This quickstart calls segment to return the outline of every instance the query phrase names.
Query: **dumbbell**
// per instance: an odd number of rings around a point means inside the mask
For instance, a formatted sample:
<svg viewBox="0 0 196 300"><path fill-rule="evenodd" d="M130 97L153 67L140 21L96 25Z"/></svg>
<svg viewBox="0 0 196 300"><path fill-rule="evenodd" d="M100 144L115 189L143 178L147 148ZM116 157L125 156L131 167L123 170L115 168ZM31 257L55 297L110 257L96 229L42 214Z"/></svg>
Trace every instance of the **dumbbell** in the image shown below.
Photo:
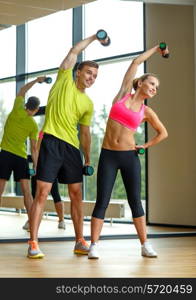
<svg viewBox="0 0 196 300"><path fill-rule="evenodd" d="M102 29L101 29L97 31L96 36L97 38L103 46L109 46L111 42L110 37L108 36L106 31Z"/></svg>
<svg viewBox="0 0 196 300"><path fill-rule="evenodd" d="M93 175L94 171L94 168L92 166L86 165L83 167L83 175L88 176L89 176Z"/></svg>
<svg viewBox="0 0 196 300"><path fill-rule="evenodd" d="M30 176L34 176L36 172L35 171L34 169L29 168L28 172Z"/></svg>
<svg viewBox="0 0 196 300"><path fill-rule="evenodd" d="M143 155L145 153L145 149L143 148L137 148L136 150L139 155Z"/></svg>
<svg viewBox="0 0 196 300"><path fill-rule="evenodd" d="M160 50L163 51L166 49L167 45L165 42L161 42L159 45ZM169 58L169 53L165 54L162 54L162 57L167 58Z"/></svg>
<svg viewBox="0 0 196 300"><path fill-rule="evenodd" d="M44 82L48 84L50 84L52 82L52 78L50 77L46 77L43 82L39 82L39 83L43 83Z"/></svg>

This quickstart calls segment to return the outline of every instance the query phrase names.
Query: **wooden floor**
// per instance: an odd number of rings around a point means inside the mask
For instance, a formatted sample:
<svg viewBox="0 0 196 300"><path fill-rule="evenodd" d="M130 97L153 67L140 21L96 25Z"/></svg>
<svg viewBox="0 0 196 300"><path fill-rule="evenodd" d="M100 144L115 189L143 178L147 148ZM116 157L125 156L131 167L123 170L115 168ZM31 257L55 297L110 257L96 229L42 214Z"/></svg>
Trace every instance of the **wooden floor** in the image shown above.
<svg viewBox="0 0 196 300"><path fill-rule="evenodd" d="M26 215L10 214L0 212L0 240L5 242L0 244L0 278L127 278L137 278L141 277L150 278L163 278L167 277L178 278L196 278L196 236L163 237L153 238L149 239L158 253L158 258L145 258L140 255L140 244L137 238L127 239L120 239L100 240L99 245L101 258L98 260L90 260L85 256L78 256L73 254L74 241L67 240L55 242L48 241L40 242L40 248L46 255L44 259L38 260L31 260L26 257L28 247L26 242L29 237L29 233L21 228L27 219ZM58 229L58 225L57 218L51 217L47 218L43 217L39 232L39 238L63 237L74 238L73 226L71 220L66 220L66 230ZM128 235L136 233L133 225L127 224L114 224L106 223L103 228L102 235L115 235L124 234ZM180 228L153 226L148 226L148 233L173 233L186 232L193 233L196 229L186 228ZM84 222L84 233L87 238L90 234L90 229L89 222ZM19 243L6 243L7 239L17 238L22 241Z"/></svg>
<svg viewBox="0 0 196 300"><path fill-rule="evenodd" d="M137 239L125 240L101 240L99 244L99 248L101 256L99 260L90 260L85 256L78 256L73 254L74 242L67 241L57 242L40 242L40 247L46 255L44 259L36 260L31 260L26 257L27 247L27 243L4 243L0 245L0 277L3 278L91 278L111 278L115 277L120 278L124 277L133 278L137 277L154 278L168 277L181 278L196 278L196 237L181 237L173 238L169 238L151 239L152 244L159 254L158 258L145 258L140 255L140 246Z"/></svg>

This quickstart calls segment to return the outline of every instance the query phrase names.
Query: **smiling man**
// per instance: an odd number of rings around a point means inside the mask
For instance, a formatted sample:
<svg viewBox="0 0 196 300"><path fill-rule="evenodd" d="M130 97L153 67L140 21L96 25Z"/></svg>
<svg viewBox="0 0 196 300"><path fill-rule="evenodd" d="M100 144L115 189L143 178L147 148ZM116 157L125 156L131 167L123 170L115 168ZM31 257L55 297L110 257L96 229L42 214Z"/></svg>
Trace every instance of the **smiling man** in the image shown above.
<svg viewBox="0 0 196 300"><path fill-rule="evenodd" d="M90 165L90 149L91 137L89 128L93 112L93 104L91 100L85 92L86 88L91 87L95 81L98 73L98 64L93 61L85 61L80 63L76 71L76 80L73 79L73 68L76 63L78 55L91 43L97 39L96 34L79 42L72 47L60 66L56 81L50 91L47 104L45 122L43 129L44 135L41 145L37 168L37 185L36 196L32 206L30 221L30 237L28 253L28 258L42 258L44 255L40 250L37 243L39 224L40 224L46 199L51 189L52 184L57 177L60 183L68 184L68 190L71 203L71 215L75 231L76 243L74 249L74 253L81 254L88 254L89 247L83 236L82 184L82 161L79 148L81 146L84 156L85 165ZM78 139L78 124L80 128L80 134Z"/></svg>

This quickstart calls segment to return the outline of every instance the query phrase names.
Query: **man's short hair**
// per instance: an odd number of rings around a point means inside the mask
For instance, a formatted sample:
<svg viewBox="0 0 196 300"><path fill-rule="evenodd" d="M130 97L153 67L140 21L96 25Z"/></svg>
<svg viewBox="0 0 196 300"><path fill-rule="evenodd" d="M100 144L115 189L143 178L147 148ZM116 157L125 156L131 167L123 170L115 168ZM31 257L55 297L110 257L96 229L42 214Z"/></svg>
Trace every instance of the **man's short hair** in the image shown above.
<svg viewBox="0 0 196 300"><path fill-rule="evenodd" d="M85 65L96 68L97 70L99 67L99 65L94 61L86 60L88 61L84 61L80 63L76 66L76 70L82 70L82 69Z"/></svg>
<svg viewBox="0 0 196 300"><path fill-rule="evenodd" d="M40 105L40 101L39 98L35 97L36 96L32 96L30 97L29 97L26 104L25 103L26 109L27 109L31 111L32 111L36 110L39 106Z"/></svg>

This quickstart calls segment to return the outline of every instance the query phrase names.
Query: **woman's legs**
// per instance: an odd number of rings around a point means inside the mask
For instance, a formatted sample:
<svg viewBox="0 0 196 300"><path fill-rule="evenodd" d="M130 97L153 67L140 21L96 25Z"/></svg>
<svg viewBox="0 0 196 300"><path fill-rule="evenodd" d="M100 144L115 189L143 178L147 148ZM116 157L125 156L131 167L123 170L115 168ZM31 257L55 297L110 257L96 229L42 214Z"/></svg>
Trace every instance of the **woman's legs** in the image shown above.
<svg viewBox="0 0 196 300"><path fill-rule="evenodd" d="M99 258L97 247L97 243L99 239L104 222L105 212L108 206L116 177L118 169L117 165L117 161L114 156L115 151L111 151L102 149L100 156L98 167L97 180L97 197L95 206L93 212L91 222L91 244L90 249L88 254L88 258L92 258L95 259Z"/></svg>
<svg viewBox="0 0 196 300"><path fill-rule="evenodd" d="M2 195L5 189L6 183L7 182L6 179L0 179L0 207L2 203Z"/></svg>
<svg viewBox="0 0 196 300"><path fill-rule="evenodd" d="M37 181L36 176L32 176L31 179L31 191L33 199L35 198L36 190L36 179Z"/></svg>
<svg viewBox="0 0 196 300"><path fill-rule="evenodd" d="M103 224L105 215L105 212L108 206L110 199L112 191L118 170L115 157L113 153L117 151L113 151L102 149L100 156L98 167L97 178L97 197L95 206L92 214L91 225L91 239L92 243L97 242L99 238Z"/></svg>
<svg viewBox="0 0 196 300"><path fill-rule="evenodd" d="M133 218L133 222L135 226L137 232L141 245L143 245L147 240L146 224L145 217L143 216L137 218Z"/></svg>
<svg viewBox="0 0 196 300"><path fill-rule="evenodd" d="M55 207L59 220L59 222L63 222L64 220L64 205L63 201L59 201L61 202L55 202L54 205L55 203Z"/></svg>
<svg viewBox="0 0 196 300"><path fill-rule="evenodd" d="M146 227L144 213L140 197L141 189L141 171L140 162L138 157L136 153L136 151L130 151L124 154L126 155L124 158L121 163L121 173L124 184L126 191L129 205L131 209L133 217L133 221L141 243L142 245L146 240Z"/></svg>
<svg viewBox="0 0 196 300"><path fill-rule="evenodd" d="M100 234L103 226L104 220L105 219L101 219L93 217L92 216L91 223L91 243L96 243L99 239Z"/></svg>
<svg viewBox="0 0 196 300"><path fill-rule="evenodd" d="M147 236L146 223L143 209L140 197L141 189L141 171L140 162L138 157L135 151L130 151L130 158L128 161L128 157L124 160L125 164L121 168L121 172L126 191L129 205L131 209L134 223L140 242L142 246L141 251L142 256L151 257L157 257L157 253L153 249L151 245L147 241ZM127 161L131 162L128 165Z"/></svg>

